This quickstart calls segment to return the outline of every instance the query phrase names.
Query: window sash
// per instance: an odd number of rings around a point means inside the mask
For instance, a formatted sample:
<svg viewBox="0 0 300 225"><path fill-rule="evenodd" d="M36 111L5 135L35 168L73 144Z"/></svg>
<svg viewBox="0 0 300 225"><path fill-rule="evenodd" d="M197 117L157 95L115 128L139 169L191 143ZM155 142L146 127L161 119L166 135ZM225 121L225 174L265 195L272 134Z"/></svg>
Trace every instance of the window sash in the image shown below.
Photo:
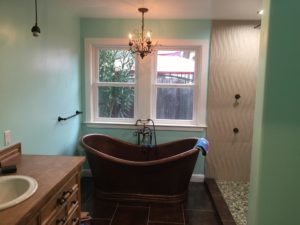
<svg viewBox="0 0 300 225"><path fill-rule="evenodd" d="M185 87L181 86L179 87L182 88L191 88L192 86L193 96L193 104L192 115L192 119L188 119L184 120L180 119L161 119L157 118L157 100L158 88L170 88L170 86L162 85L157 85L153 93L153 106L152 117L155 122L155 123L163 125L178 125L176 124L185 125L196 125L196 121L197 111L196 112L197 107L194 105L198 104L196 103L197 99L195 88L195 86L193 85L186 85ZM176 89L177 87L178 89L178 85L174 85ZM173 89L173 84L172 87Z"/></svg>
<svg viewBox="0 0 300 225"><path fill-rule="evenodd" d="M94 95L94 111L94 118L96 122L102 122L100 121L107 122L111 122L109 121L116 123L116 122L127 123L132 123L136 121L137 109L137 90L136 83L132 83L108 82L96 82L93 89ZM98 106L99 104L99 88L101 88L102 87L125 87L134 88L134 114L133 118L121 118L103 117L99 116L100 112L99 113L100 109Z"/></svg>
<svg viewBox="0 0 300 225"><path fill-rule="evenodd" d="M96 53L97 57L96 58L95 65L97 66L95 72L95 82L98 83L127 83L131 84L136 83L136 75L137 61L135 56L134 61L134 68L135 66L134 75L134 81L132 82L122 82L104 81L100 81L99 78L100 73L99 68L99 64L100 58L99 51L102 50L127 50L127 49L123 47L125 46L121 47L106 47L101 46L96 48Z"/></svg>
<svg viewBox="0 0 300 225"><path fill-rule="evenodd" d="M94 104L94 121L97 122L105 122L110 123L108 122L117 123L133 123L136 121L137 109L137 90L136 85L128 84L124 83L120 84L116 84L110 85L105 83L103 84L98 83L96 84L95 84L93 89L94 101L93 106ZM100 116L99 97L99 88L101 88L102 87L126 87L133 88L134 90L134 107L133 118L122 118L106 117L102 117Z"/></svg>

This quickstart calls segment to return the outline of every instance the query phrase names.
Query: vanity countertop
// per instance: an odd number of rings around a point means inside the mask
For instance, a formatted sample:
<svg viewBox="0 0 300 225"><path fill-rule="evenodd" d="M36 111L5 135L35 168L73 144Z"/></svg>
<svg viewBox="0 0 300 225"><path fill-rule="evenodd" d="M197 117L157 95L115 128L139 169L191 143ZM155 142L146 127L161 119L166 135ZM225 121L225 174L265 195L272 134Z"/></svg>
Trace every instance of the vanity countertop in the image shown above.
<svg viewBox="0 0 300 225"><path fill-rule="evenodd" d="M23 175L30 176L36 179L38 183L38 188L36 192L28 199L10 208L5 209L0 212L0 224L11 225L22 225L28 223L32 217L36 215L41 207L55 194L59 186L66 182L68 175L73 174L75 170L79 170L79 168L84 161L86 157L76 156L59 156L25 155L21 155L18 163L17 164L17 172L10 175Z"/></svg>

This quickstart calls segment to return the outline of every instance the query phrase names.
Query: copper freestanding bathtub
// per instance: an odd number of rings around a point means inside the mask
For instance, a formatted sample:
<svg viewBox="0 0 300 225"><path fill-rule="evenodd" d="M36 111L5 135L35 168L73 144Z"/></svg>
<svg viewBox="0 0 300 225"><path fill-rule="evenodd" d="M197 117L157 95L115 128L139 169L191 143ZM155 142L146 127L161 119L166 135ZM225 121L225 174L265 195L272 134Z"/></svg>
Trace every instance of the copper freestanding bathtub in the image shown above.
<svg viewBox="0 0 300 225"><path fill-rule="evenodd" d="M94 181L96 191L96 197L113 200L139 201L173 203L183 201L185 198L192 173L199 153L199 149L194 148L198 138L189 138L158 145L156 147L148 148L133 144L128 143L102 134L90 134L81 138L81 144L85 150Z"/></svg>

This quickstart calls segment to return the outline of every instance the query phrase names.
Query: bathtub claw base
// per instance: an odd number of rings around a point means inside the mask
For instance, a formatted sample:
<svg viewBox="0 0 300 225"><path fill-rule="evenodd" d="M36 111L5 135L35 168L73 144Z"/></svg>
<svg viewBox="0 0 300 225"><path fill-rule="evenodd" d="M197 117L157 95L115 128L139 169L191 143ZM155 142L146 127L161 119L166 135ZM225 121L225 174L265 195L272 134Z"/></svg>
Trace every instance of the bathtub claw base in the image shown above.
<svg viewBox="0 0 300 225"><path fill-rule="evenodd" d="M166 203L170 204L183 202L186 198L187 196L187 192L181 193L183 194L173 195L162 195L150 194L130 193L118 193L104 192L98 189L95 190L96 198L107 200L116 201L138 202L153 203Z"/></svg>

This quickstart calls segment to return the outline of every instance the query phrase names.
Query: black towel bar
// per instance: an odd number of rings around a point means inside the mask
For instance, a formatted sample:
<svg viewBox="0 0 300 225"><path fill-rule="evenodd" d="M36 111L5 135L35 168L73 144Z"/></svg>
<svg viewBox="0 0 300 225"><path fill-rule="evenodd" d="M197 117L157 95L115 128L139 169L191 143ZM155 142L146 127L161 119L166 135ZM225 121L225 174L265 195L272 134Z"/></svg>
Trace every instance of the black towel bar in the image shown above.
<svg viewBox="0 0 300 225"><path fill-rule="evenodd" d="M78 111L74 112L76 113L68 117L63 118L65 117L60 117L59 115L58 120L58 122L67 120L76 116L83 113L83 112L76 110Z"/></svg>

